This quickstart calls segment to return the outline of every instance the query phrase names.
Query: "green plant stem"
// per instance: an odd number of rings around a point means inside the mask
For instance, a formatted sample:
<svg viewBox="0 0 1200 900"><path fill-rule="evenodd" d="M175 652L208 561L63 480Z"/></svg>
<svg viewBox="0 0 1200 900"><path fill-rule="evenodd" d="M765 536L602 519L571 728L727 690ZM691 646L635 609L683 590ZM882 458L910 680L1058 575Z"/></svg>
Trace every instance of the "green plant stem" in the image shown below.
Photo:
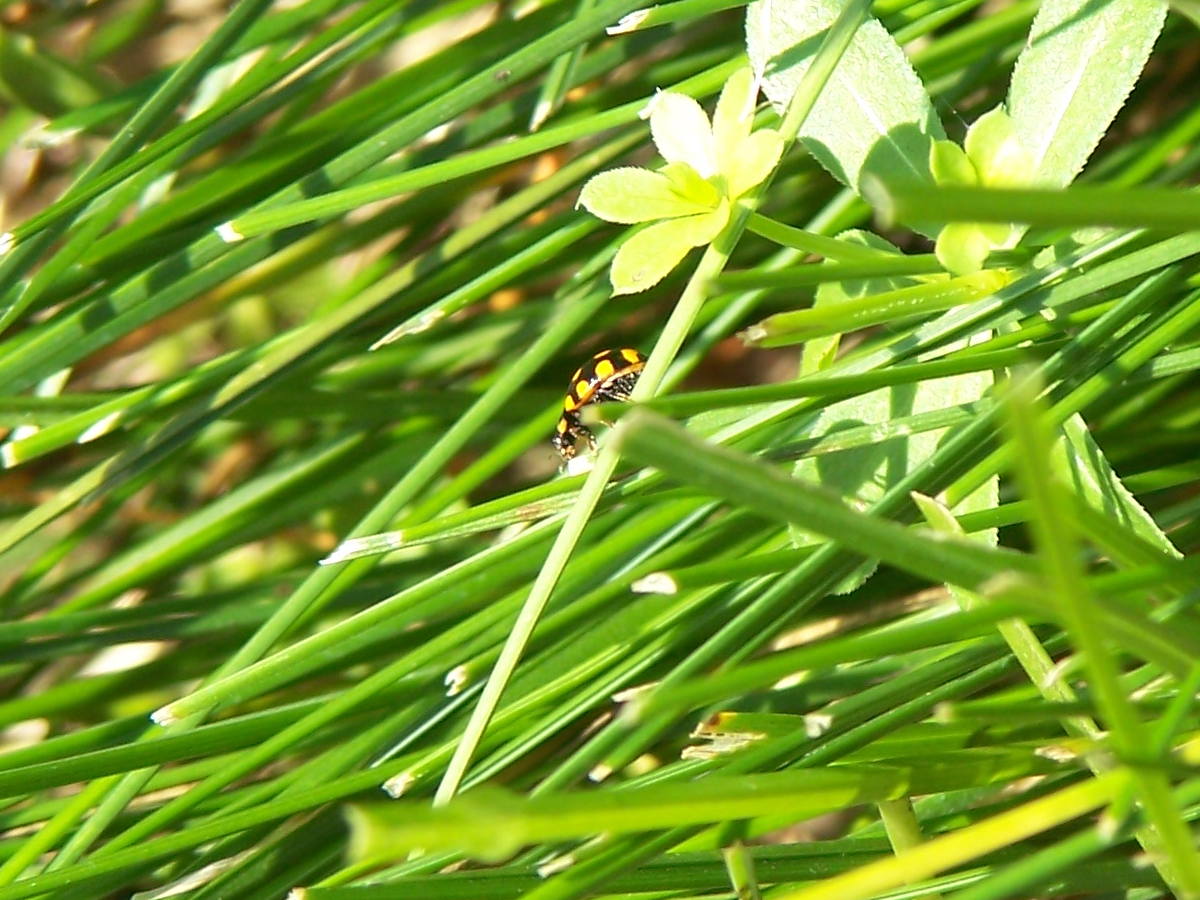
<svg viewBox="0 0 1200 900"><path fill-rule="evenodd" d="M963 306L993 294L1011 280L1005 270L984 270L973 274L947 280L910 286L874 295L774 315L748 328L741 335L744 340L769 347L799 343L830 334L839 334L889 322ZM813 274L818 276L823 266L812 266ZM866 275L884 274L867 271ZM863 264L844 264L857 267Z"/></svg>
<svg viewBox="0 0 1200 900"><path fill-rule="evenodd" d="M570 509L505 643L435 794L435 804L445 804L457 792L475 751L551 595L618 462L618 455L603 441L574 505ZM652 396L705 297L703 287L722 267L728 257L717 249L720 240L706 251L649 358L632 398Z"/></svg>
<svg viewBox="0 0 1200 900"><path fill-rule="evenodd" d="M568 514L522 608L435 793L435 804L446 804L456 793L490 720L570 556L618 463L618 455L608 442L602 443L577 501ZM720 274L741 235L754 204L754 199L739 208L725 229L705 251L652 350L631 398L635 403L654 397L707 295L709 282ZM786 148L792 143L819 94L870 8L869 0L856 0L844 9L826 35L785 116L780 131ZM757 197L770 183L770 177L758 189Z"/></svg>
<svg viewBox="0 0 1200 900"><path fill-rule="evenodd" d="M912 258L901 254L856 244L778 222L755 211L747 222L747 230L775 243L809 254L820 255L827 259L845 262L882 263L890 260L895 263ZM736 273L722 276L722 283L729 283Z"/></svg>
<svg viewBox="0 0 1200 900"><path fill-rule="evenodd" d="M881 801L876 804L893 850L898 853L921 844L924 839L909 798L906 797Z"/></svg>
<svg viewBox="0 0 1200 900"><path fill-rule="evenodd" d="M897 854L920 845L924 839L909 797L878 801L876 805L893 850ZM936 892L922 895L918 900L941 900L942 895Z"/></svg>
<svg viewBox="0 0 1200 900"><path fill-rule="evenodd" d="M280 230L293 225L344 213L372 202L390 199L399 194L417 190L525 158L594 134L636 121L638 114L645 106L645 100L637 100L590 116L494 146L486 147L400 173L324 193L316 197L250 211L228 223L232 232L247 238ZM737 66L735 59L685 80L671 89L708 93Z"/></svg>
<svg viewBox="0 0 1200 900"><path fill-rule="evenodd" d="M753 856L744 843L739 840L724 848L722 854L730 880L738 900L761 900L761 894L756 876Z"/></svg>
<svg viewBox="0 0 1200 900"><path fill-rule="evenodd" d="M362 521L360 530L375 531L385 525L404 505L412 500L453 454L501 407L530 375L578 329L603 301L603 295L596 290L587 295L586 284L568 286L567 295L579 298L512 366L508 377L499 381L453 426ZM236 684L255 680L253 671L248 670L300 617L313 614L315 604L335 585L349 585L374 564L367 559L336 569L317 570L217 673L210 683L162 711L163 722L170 723L173 730L188 730L202 720L213 705L212 695L220 696ZM146 769L126 775L107 795L101 805L53 861L56 867L77 858L142 788L154 770ZM404 270L391 277L412 278ZM359 302L371 300L369 291ZM617 152L611 145L605 152ZM486 214L476 225L488 219Z"/></svg>

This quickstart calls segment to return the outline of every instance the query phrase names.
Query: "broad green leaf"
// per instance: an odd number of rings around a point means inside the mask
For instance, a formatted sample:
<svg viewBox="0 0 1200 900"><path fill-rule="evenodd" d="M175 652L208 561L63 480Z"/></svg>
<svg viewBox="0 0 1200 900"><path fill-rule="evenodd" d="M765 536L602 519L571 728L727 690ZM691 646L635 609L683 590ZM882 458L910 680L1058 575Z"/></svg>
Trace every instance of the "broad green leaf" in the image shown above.
<svg viewBox="0 0 1200 900"><path fill-rule="evenodd" d="M1080 172L1136 83L1162 27L1167 7L1163 0L1047 0L1040 5L1026 46L1015 65L1006 106L1022 144L1031 154L1039 186L1066 186Z"/></svg>
<svg viewBox="0 0 1200 900"><path fill-rule="evenodd" d="M926 578L945 583L958 583L976 591L1001 573L1032 574L1037 562L1013 550L985 548L972 541L935 541L865 510L860 502L848 502L830 486L792 477L757 458L696 438L674 424L646 410L635 410L615 438L631 458L660 469L670 478L688 484L771 518L804 525L813 532L843 545L855 556L877 557ZM1032 587L1026 586L1024 596L1037 596Z"/></svg>
<svg viewBox="0 0 1200 900"><path fill-rule="evenodd" d="M931 142L945 136L927 92L899 45L877 20L870 19L861 26L800 131L800 139L817 160L839 180L862 194L863 177L871 175L886 185L932 184L929 163ZM754 70L763 74L763 90L777 110L784 110L813 58L821 37L845 4L835 0L758 0L747 9L747 47Z"/></svg>
<svg viewBox="0 0 1200 900"><path fill-rule="evenodd" d="M622 244L613 261L610 275L614 295L637 293L655 285L680 263L689 250L712 241L729 220L729 206L723 202L716 211L658 222L633 234Z"/></svg>
<svg viewBox="0 0 1200 900"><path fill-rule="evenodd" d="M702 204L681 194L667 175L636 167L622 167L597 174L586 183L580 195L579 204L594 215L606 221L622 224L634 224L661 219L692 215L709 211L711 206Z"/></svg>
<svg viewBox="0 0 1200 900"><path fill-rule="evenodd" d="M845 497L869 504L878 500L894 485L933 454L946 430L941 429L883 441L872 446L799 459L792 472L796 478L835 490ZM949 408L976 401L990 388L993 380L991 371L980 371L877 390L832 404L821 411L805 430L805 437L817 437L867 425L883 424L895 418ZM993 508L998 502L998 479L993 477L953 509L956 515ZM853 576L838 587L841 594L860 586L874 571L877 564L868 562ZM820 540L803 529L792 528L794 546L806 546ZM957 345L963 347L972 342L964 341ZM986 332L976 339L986 339Z"/></svg>

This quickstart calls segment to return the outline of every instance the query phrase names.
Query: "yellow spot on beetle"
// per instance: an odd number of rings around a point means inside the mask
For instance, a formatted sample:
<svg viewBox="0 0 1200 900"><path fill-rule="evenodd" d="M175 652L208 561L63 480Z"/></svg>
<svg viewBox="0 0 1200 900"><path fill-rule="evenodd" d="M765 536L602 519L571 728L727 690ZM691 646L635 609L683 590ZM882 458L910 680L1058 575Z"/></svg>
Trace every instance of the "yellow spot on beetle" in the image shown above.
<svg viewBox="0 0 1200 900"><path fill-rule="evenodd" d="M625 360L631 363L638 363L640 360L638 352L632 349L622 349L621 354Z"/></svg>
<svg viewBox="0 0 1200 900"><path fill-rule="evenodd" d="M590 390L591 385L585 380L579 380L575 385L575 392L579 398L586 398Z"/></svg>
<svg viewBox="0 0 1200 900"><path fill-rule="evenodd" d="M563 406L566 411L572 411L578 407L573 396L569 394L565 396Z"/></svg>
<svg viewBox="0 0 1200 900"><path fill-rule="evenodd" d="M608 359L604 359L597 363L595 367L595 371L597 376L602 379L606 379L612 376L616 370L612 362Z"/></svg>

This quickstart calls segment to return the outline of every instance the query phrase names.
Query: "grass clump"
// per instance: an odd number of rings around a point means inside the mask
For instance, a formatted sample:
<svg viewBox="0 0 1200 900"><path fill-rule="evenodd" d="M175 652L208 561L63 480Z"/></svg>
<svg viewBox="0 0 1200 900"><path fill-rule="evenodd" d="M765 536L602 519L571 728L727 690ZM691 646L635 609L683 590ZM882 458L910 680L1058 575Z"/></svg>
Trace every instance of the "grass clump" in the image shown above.
<svg viewBox="0 0 1200 900"><path fill-rule="evenodd" d="M309 1L283 8L248 0L227 9L123 0L105 5L8 6L0 56L6 189L0 276L0 607L0 897L580 898L1200 897L1199 565L1200 222L1193 186L1200 159L1195 22L1154 0L953 3L682 0L639 12L636 0L520 4ZM622 346L648 355L630 404L588 404L601 443L587 466L561 472L549 444L568 375L598 351Z"/></svg>

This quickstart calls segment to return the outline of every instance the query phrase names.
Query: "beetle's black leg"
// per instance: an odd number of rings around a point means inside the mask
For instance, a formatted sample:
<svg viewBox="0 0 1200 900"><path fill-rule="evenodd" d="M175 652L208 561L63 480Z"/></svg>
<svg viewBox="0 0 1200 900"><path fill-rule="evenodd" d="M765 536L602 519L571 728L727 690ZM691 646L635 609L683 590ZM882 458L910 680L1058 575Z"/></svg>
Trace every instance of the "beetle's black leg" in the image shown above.
<svg viewBox="0 0 1200 900"><path fill-rule="evenodd" d="M582 427L577 418L570 413L564 413L557 424L555 432L551 440L552 445L564 461L568 461L576 455L576 440Z"/></svg>
<svg viewBox="0 0 1200 900"><path fill-rule="evenodd" d="M579 434L586 442L590 451L595 451L597 444L595 436L593 432L585 426L581 425L579 427Z"/></svg>

